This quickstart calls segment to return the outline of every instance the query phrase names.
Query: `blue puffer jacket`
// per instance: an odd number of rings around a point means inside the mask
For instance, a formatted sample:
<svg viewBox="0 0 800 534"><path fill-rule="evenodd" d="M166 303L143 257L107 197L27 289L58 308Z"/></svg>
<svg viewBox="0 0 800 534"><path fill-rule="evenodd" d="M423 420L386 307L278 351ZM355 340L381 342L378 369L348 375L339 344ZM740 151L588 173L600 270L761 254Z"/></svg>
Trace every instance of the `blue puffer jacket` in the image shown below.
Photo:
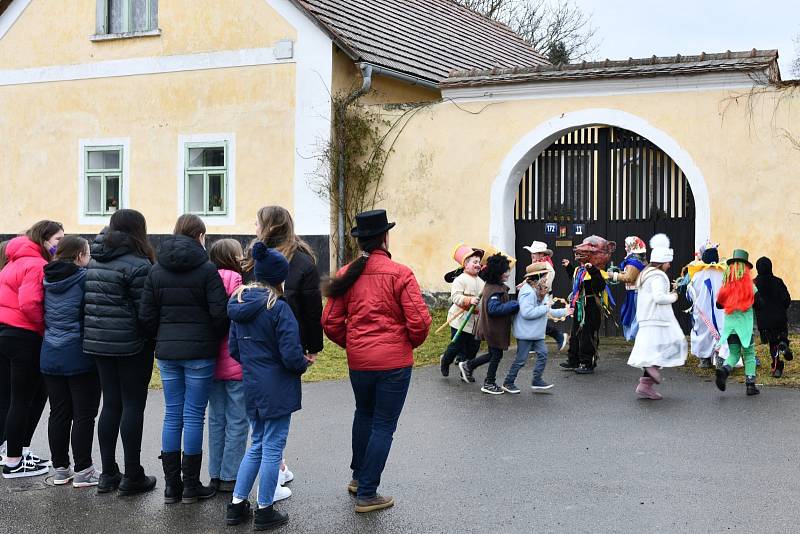
<svg viewBox="0 0 800 534"><path fill-rule="evenodd" d="M40 366L42 374L69 376L90 372L96 370L93 358L83 352L82 341L82 320L84 304L84 290L87 270L72 263L55 261L44 267L44 312L45 332L41 351Z"/></svg>
<svg viewBox="0 0 800 534"><path fill-rule="evenodd" d="M228 304L228 314L231 320L229 347L231 356L242 364L247 413L249 418L269 419L283 417L301 409L301 376L308 367L300 337L298 324L291 309L285 300L279 299L271 309L267 309L268 290L263 288L248 288L241 294L242 303L234 294Z"/></svg>

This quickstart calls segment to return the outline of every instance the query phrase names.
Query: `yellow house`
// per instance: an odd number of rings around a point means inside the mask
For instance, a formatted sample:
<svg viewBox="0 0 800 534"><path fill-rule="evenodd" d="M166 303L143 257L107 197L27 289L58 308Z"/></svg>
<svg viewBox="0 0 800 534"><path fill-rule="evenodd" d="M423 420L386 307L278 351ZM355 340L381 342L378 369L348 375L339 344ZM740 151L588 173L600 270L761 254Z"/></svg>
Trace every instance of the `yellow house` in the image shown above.
<svg viewBox="0 0 800 534"><path fill-rule="evenodd" d="M308 238L323 257L321 268L327 270L330 207L314 190L320 171L316 156L331 138L331 94L369 80L371 90L365 102L382 103L439 100L438 84L451 69L543 63L543 59L509 30L445 0L405 5L386 0L365 3L324 0L69 0L0 0L0 137L5 141L0 153L0 234L15 235L40 218L62 221L68 232L90 234L100 231L116 208L131 207L144 212L152 235L169 233L178 215L188 211L202 216L213 234L252 236L257 208L277 203L293 211L298 233Z"/></svg>

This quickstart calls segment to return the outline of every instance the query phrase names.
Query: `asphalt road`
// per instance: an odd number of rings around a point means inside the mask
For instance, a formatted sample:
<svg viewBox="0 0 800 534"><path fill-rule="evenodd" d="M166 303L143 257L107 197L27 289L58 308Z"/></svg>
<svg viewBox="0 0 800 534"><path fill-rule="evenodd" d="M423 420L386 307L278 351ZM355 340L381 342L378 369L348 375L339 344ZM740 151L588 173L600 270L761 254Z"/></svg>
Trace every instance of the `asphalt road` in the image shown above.
<svg viewBox="0 0 800 534"><path fill-rule="evenodd" d="M416 371L380 491L397 499L394 509L366 515L354 514L352 498L347 494L352 396L348 382L330 382L305 386L304 409L293 420L286 457L297 479L290 484L295 496L277 506L290 513L290 523L279 532L394 533L550 532L566 533L645 532L797 532L800 528L795 504L800 501L798 463L800 391L772 388L753 398L745 397L743 384L730 384L727 393L720 393L713 384L677 370L667 370L660 389L666 398L657 402L637 400L633 392L640 372L625 365L624 354L605 355L595 376L579 376L558 371L558 359L552 359L545 377L556 384L552 394L487 396L479 392L479 384L462 384L455 374L444 380L435 367ZM49 486L46 479L0 480L0 532L160 532L246 532L250 526L224 527L225 496L195 505L163 505L163 481L158 456L163 399L155 390L149 398L144 450L145 468L160 479L157 490L149 495L125 499L112 495L96 496L94 491ZM44 418L33 448L47 452ZM531 368L524 368L517 385L529 384ZM501 370L511 362L506 355Z"/></svg>

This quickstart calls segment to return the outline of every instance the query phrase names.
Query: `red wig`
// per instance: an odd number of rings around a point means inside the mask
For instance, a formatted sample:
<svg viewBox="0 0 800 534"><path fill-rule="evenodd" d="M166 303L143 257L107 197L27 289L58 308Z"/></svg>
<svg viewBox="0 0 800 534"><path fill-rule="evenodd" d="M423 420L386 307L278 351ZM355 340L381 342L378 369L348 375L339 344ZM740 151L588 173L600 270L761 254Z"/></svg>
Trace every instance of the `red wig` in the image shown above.
<svg viewBox="0 0 800 534"><path fill-rule="evenodd" d="M754 295L753 282L751 276L751 269L747 264L740 262L735 262L727 268L724 283L720 290L717 298L717 302L724 307L725 312L728 314L738 311L745 312L753 306L754 300Z"/></svg>

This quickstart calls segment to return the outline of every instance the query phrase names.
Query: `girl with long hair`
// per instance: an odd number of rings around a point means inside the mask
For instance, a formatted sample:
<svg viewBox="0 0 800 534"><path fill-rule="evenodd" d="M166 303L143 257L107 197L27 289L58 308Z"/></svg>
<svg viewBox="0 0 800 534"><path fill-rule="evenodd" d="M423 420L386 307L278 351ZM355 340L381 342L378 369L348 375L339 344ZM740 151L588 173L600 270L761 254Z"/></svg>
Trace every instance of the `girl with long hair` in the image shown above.
<svg viewBox="0 0 800 534"><path fill-rule="evenodd" d="M376 210L356 215L357 226L350 233L357 238L362 253L356 260L340 270L324 289L328 300L323 315L322 324L329 339L346 350L356 407L352 432L352 479L347 488L356 498L355 512L369 512L394 506L394 498L377 494L380 478L390 451L392 440L409 388L413 363L413 349L423 343L429 332L431 317L411 269L392 260L389 251L389 232L395 225L388 222L385 210Z"/></svg>
<svg viewBox="0 0 800 534"><path fill-rule="evenodd" d="M146 220L140 212L130 209L121 209L111 216L108 227L97 236L91 249L92 257L87 269L85 302L83 350L95 358L101 385L103 401L97 431L102 463L102 471L97 489L98 493L107 493L119 489L119 495L132 495L153 490L155 486L155 477L145 475L140 458L144 416L153 363L153 343L141 325L138 312L145 282L155 256L147 236ZM124 477L116 461L116 443L121 434L124 452Z"/></svg>
<svg viewBox="0 0 800 534"><path fill-rule="evenodd" d="M52 221L45 220L35 223L24 235L11 239L5 250L8 262L0 272L0 358L6 362L10 379L2 381L2 386L11 393L6 394L0 393L0 398L8 396L10 403L5 421L7 449L3 474L5 478L29 477L47 473L49 464L30 452L30 443L44 407L47 395L40 369L40 354L44 329L43 288L44 268L51 258L51 251L63 237L64 232L62 224Z"/></svg>
<svg viewBox="0 0 800 534"><path fill-rule="evenodd" d="M184 214L178 218L172 236L165 238L158 251L158 260L147 277L140 306L140 319L148 334L156 337L155 355L161 375L165 405L161 456L165 479L164 503L192 503L215 496L216 489L200 482L205 414L212 386L220 340L227 334L229 323L226 310L228 295L214 264L210 262L205 247L206 226L196 214Z"/></svg>

